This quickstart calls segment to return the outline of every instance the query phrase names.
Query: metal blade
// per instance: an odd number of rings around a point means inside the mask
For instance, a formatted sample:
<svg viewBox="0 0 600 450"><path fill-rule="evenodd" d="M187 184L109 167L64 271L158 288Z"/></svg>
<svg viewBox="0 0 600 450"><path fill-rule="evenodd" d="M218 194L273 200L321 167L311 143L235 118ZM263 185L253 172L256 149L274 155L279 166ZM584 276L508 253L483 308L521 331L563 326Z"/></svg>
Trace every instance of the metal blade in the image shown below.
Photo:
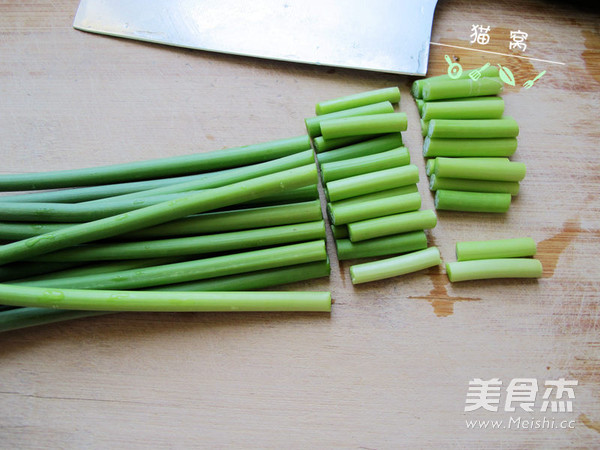
<svg viewBox="0 0 600 450"><path fill-rule="evenodd" d="M437 0L416 1L412 0L254 0L250 2L230 0L81 0L73 26L80 30L188 48L295 62L414 75L425 75L427 68L432 21Z"/></svg>

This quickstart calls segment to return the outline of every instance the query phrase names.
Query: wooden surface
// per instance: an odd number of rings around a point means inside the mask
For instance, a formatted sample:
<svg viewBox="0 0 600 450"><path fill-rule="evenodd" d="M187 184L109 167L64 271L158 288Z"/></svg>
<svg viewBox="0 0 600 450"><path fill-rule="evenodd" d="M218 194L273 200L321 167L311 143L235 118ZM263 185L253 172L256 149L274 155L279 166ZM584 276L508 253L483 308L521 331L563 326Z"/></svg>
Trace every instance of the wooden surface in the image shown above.
<svg viewBox="0 0 600 450"><path fill-rule="evenodd" d="M531 236L538 242L545 277L537 281L484 281L450 285L441 268L353 288L348 275L349 264L333 263L331 279L299 283L289 289L330 289L336 301L332 314L126 314L98 317L0 335L0 448L137 448L141 447L356 448L504 447L508 448L599 447L600 438L600 364L598 260L600 61L599 15L561 2L471 2L455 0L439 2L431 41L468 47L472 23L491 26L489 50L507 53L510 29L529 32L526 56L566 63L562 66L432 45L429 75L445 72L444 54L458 58L467 70L489 62L512 68L519 86L545 69L548 73L531 89L506 87L504 95L508 111L522 126L516 160L527 163L528 173L519 196L506 216L440 213L438 226L430 233L430 242L440 248L444 260L454 261L453 246L459 240ZM82 33L71 28L78 0L0 2L0 171L8 173L83 167L223 148L303 134L303 118L312 114L316 101L380 87L399 85L402 91L401 110L410 115L405 140L420 171L424 207L433 207L425 176L416 106L409 94L410 77L282 63L172 48ZM464 419L509 419L510 412L463 412L469 380L497 378L507 384L513 378L578 379L572 412L545 416L575 421L572 430L468 430ZM544 416L522 412L523 418Z"/></svg>

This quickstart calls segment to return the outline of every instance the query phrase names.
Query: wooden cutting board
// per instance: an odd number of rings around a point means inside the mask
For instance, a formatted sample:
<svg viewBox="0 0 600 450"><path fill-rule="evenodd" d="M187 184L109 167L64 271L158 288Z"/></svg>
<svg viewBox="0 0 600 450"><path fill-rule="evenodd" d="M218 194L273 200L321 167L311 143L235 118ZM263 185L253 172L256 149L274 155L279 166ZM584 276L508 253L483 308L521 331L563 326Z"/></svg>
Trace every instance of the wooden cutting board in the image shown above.
<svg viewBox="0 0 600 450"><path fill-rule="evenodd" d="M461 240L530 236L537 240L545 277L536 281L482 281L450 285L441 268L356 287L349 282L348 263L333 261L331 279L299 283L287 289L330 289L336 301L332 314L119 314L0 334L0 446L4 448L267 447L397 448L402 447L596 447L600 437L600 362L598 272L599 235L599 175L600 34L598 13L565 3L529 1L519 3L440 1L434 21L429 75L446 72L446 54L468 69L490 62L511 68L517 84L504 90L507 113L519 122L521 130L516 158L529 168L521 193L505 216L440 212L438 226L429 233L430 244L439 246L444 260L454 261L454 243ZM289 64L177 49L81 33L71 28L77 0L22 2L12 0L0 4L0 171L10 173L83 167L218 149L303 134L303 118L312 115L317 101L380 87L399 85L403 95L400 108L410 116L405 141L421 173L420 189L426 209L432 206L420 150L422 143L416 106L409 93L411 78L376 73ZM503 381L502 402L511 379L533 378L540 384L535 413L498 411L464 412L469 382L477 378ZM545 380L578 380L571 412L543 414L539 412ZM468 429L465 420L490 419L509 421L511 417L566 420L567 429ZM490 26L490 42L484 46L470 43L472 25ZM509 49L510 30L529 33L524 53ZM529 90L521 86L543 70L548 72ZM561 62L554 64L516 56ZM475 48L489 53L456 48Z"/></svg>

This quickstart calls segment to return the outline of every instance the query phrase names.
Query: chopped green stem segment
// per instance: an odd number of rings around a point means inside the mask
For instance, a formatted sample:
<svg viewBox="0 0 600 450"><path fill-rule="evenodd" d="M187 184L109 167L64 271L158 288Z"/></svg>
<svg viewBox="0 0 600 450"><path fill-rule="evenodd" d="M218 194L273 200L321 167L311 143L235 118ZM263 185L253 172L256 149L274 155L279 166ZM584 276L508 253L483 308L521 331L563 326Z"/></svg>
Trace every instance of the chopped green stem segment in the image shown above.
<svg viewBox="0 0 600 450"><path fill-rule="evenodd" d="M378 135L361 135L359 136L350 136L341 138L325 140L322 136L318 136L313 139L313 144L316 152L319 153L324 152L343 147L356 143L375 138Z"/></svg>
<svg viewBox="0 0 600 450"><path fill-rule="evenodd" d="M107 198L89 202L88 205L97 205L118 200L129 200L168 194L181 193L200 190L216 188L270 174L307 165L314 163L314 155L312 150L306 150L287 156L265 162L213 173L206 177L182 183L174 184L157 188L124 195L116 197Z"/></svg>
<svg viewBox="0 0 600 450"><path fill-rule="evenodd" d="M276 245L297 242L308 241L325 238L325 232L324 221L319 221L221 233L209 235L124 243L90 244L83 246L70 248L44 255L39 256L36 260L44 262L75 261L102 261L159 258L200 255Z"/></svg>
<svg viewBox="0 0 600 450"><path fill-rule="evenodd" d="M537 250L535 241L532 238L526 237L524 238L517 238L477 241L465 241L456 243L456 255L458 261L520 257L526 257L535 255Z"/></svg>
<svg viewBox="0 0 600 450"><path fill-rule="evenodd" d="M417 183L419 179L418 168L413 164L404 166L372 172L329 182L325 185L329 201L333 202L344 199L412 184Z"/></svg>
<svg viewBox="0 0 600 450"><path fill-rule="evenodd" d="M391 112L393 113L363 115L359 116L330 119L321 122L321 131L324 138L329 139L360 135L366 135L401 132L407 130L407 117L405 113L399 112Z"/></svg>
<svg viewBox="0 0 600 450"><path fill-rule="evenodd" d="M369 155L393 149L402 146L402 137L400 133L391 133L369 140L326 152L317 155L318 162L321 164Z"/></svg>
<svg viewBox="0 0 600 450"><path fill-rule="evenodd" d="M482 77L476 80L469 79L453 80L447 80L432 82L425 82L423 85L423 99L427 102L434 100L486 96L493 96L498 94L502 91L503 87L502 81L498 78L494 77Z"/></svg>
<svg viewBox="0 0 600 450"><path fill-rule="evenodd" d="M502 181L510 181L517 182L522 180L525 176L526 172L526 167L524 163L508 161L502 158L487 158L479 159L438 157L435 167L434 174L439 177Z"/></svg>
<svg viewBox="0 0 600 450"><path fill-rule="evenodd" d="M435 169L436 159L437 158L431 158L427 160L426 165L426 174L429 176L433 174Z"/></svg>
<svg viewBox="0 0 600 450"><path fill-rule="evenodd" d="M364 241L365 240L402 233L434 228L437 223L437 218L435 214L432 210L421 210L365 220L348 224L349 237L352 242Z"/></svg>
<svg viewBox="0 0 600 450"><path fill-rule="evenodd" d="M425 102L421 115L424 120L441 119L497 119L502 117L504 110L504 100L500 97L493 97L475 97L467 99L460 99L445 101Z"/></svg>
<svg viewBox="0 0 600 450"><path fill-rule="evenodd" d="M438 159L434 157L427 160L426 167L426 172L428 176L429 176L435 173L435 168L437 160ZM481 161L486 161L490 159L491 158L485 157L471 157L473 158L469 158L469 160L474 161L480 160ZM502 158L498 157L493 159L496 161L500 161L509 162L509 158ZM464 161L467 158L463 158Z"/></svg>
<svg viewBox="0 0 600 450"><path fill-rule="evenodd" d="M428 158L433 157L508 157L513 155L517 148L517 138L511 138L468 139L455 139L433 138L428 136L424 139L423 150L423 155Z"/></svg>
<svg viewBox="0 0 600 450"><path fill-rule="evenodd" d="M406 147L400 147L391 150L361 157L327 163L321 165L321 173L324 182L327 182L344 178L394 167L398 167L410 164L410 155Z"/></svg>
<svg viewBox="0 0 600 450"><path fill-rule="evenodd" d="M538 278L542 276L542 265L539 260L530 258L499 258L497 259L484 259L469 261L462 261L446 263L446 270L449 280L453 282L484 279L507 278Z"/></svg>
<svg viewBox="0 0 600 450"><path fill-rule="evenodd" d="M354 108L380 102L388 101L392 103L399 103L401 95L398 87L390 87L353 94L346 96L317 103L315 108L317 116L343 110Z"/></svg>
<svg viewBox="0 0 600 450"><path fill-rule="evenodd" d="M288 189L294 189L314 183L317 178L316 168L314 164L292 169L213 189L207 190L168 202L150 206L126 213L91 222L71 226L60 230L4 245L0 249L0 264L27 259L74 245L106 238L171 221L187 216L232 205Z"/></svg>
<svg viewBox="0 0 600 450"><path fill-rule="evenodd" d="M330 264L328 260L307 263L284 267L279 267L258 271L184 283L168 285L154 288L152 290L163 291L220 291L255 290L301 281L329 276L330 272Z"/></svg>
<svg viewBox="0 0 600 450"><path fill-rule="evenodd" d="M20 285L85 289L136 289L162 285L180 283L248 272L310 262L327 260L324 240L301 243L212 257L196 260L136 269L68 278L46 280L34 282L16 283Z"/></svg>
<svg viewBox="0 0 600 450"><path fill-rule="evenodd" d="M436 191L435 200L434 200L436 209L441 210L448 210L470 212L504 213L509 210L511 199L511 195L507 193L489 193L446 190L441 189Z"/></svg>
<svg viewBox="0 0 600 450"><path fill-rule="evenodd" d="M62 289L55 289L0 284L0 300L14 306L38 307L102 311L143 311L166 312L186 312L190 311L207 312L276 311L316 311L329 312L331 307L331 296L329 292L298 292L284 291L280 292L226 291L202 292L179 292L129 291Z"/></svg>
<svg viewBox="0 0 600 450"><path fill-rule="evenodd" d="M7 191L45 189L106 184L174 176L241 166L269 160L293 154L303 150L310 149L310 141L307 135L283 139L270 142L216 151L106 166L90 168L23 174L12 174L0 175L0 190Z"/></svg>
<svg viewBox="0 0 600 450"><path fill-rule="evenodd" d="M457 78L450 78L450 76L446 74L417 80L412 84L411 93L415 99L421 99L423 95L422 89L425 84L430 83L435 83L439 81L447 81L457 79L467 79L471 73L478 71L482 77L498 77L499 73L498 67L489 65L491 66L481 69L480 68L461 72L463 73Z"/></svg>
<svg viewBox="0 0 600 450"><path fill-rule="evenodd" d="M472 120L450 119L432 119L430 122L427 135L433 138L504 138L518 137L519 132L519 127L516 121L511 118L503 118L499 119L478 119Z"/></svg>
<svg viewBox="0 0 600 450"><path fill-rule="evenodd" d="M420 116L422 116L424 104L425 104L425 101L421 99L416 99L416 102L418 110Z"/></svg>
<svg viewBox="0 0 600 450"><path fill-rule="evenodd" d="M310 137L314 138L322 134L321 129L321 123L326 120L363 115L379 114L386 113L393 113L394 111L393 105L387 101L368 105L321 115L305 119L306 128Z"/></svg>
<svg viewBox="0 0 600 450"><path fill-rule="evenodd" d="M322 216L320 200L311 200L313 201L291 204L270 206L248 209L212 212L189 217L160 225L141 229L119 237L137 239L153 239L182 236L192 236L200 234L206 234L285 225L320 220Z"/></svg>
<svg viewBox="0 0 600 450"><path fill-rule="evenodd" d="M347 206L360 204L366 202L382 199L390 198L401 195L413 193L418 193L418 189L416 184L410 184L402 187L375 192L373 193L355 197L353 197L335 202L337 206L338 205L342 205Z"/></svg>
<svg viewBox="0 0 600 450"><path fill-rule="evenodd" d="M439 250L435 247L432 247L398 256L366 263L351 266L350 271L351 279L353 284L357 284L399 276L414 272L439 265L441 261Z"/></svg>
<svg viewBox="0 0 600 450"><path fill-rule="evenodd" d="M328 211L332 222L336 225L347 224L352 222L356 222L368 219L417 210L421 207L421 195L417 192L362 202L348 205L333 203L328 203Z"/></svg>
<svg viewBox="0 0 600 450"><path fill-rule="evenodd" d="M358 242L353 242L348 239L336 239L337 253L339 260L346 260L372 257L404 253L423 249L427 247L427 237L422 230L413 232L384 237Z"/></svg>
<svg viewBox="0 0 600 450"><path fill-rule="evenodd" d="M416 99L422 100L422 91L424 79L418 79L413 82L413 83L411 87L411 95Z"/></svg>
<svg viewBox="0 0 600 450"><path fill-rule="evenodd" d="M344 225L339 226L333 225L331 225L332 234L335 239L340 239L349 237L348 228Z"/></svg>
<svg viewBox="0 0 600 450"><path fill-rule="evenodd" d="M455 178L439 177L434 174L431 174L430 181L430 188L432 191L436 191L440 189L460 191L481 192L504 193L508 193L513 196L518 195L520 186L519 182L486 180L478 180Z"/></svg>
<svg viewBox="0 0 600 450"><path fill-rule="evenodd" d="M428 133L430 121L426 121L422 119L420 119L421 131L422 136L425 137Z"/></svg>

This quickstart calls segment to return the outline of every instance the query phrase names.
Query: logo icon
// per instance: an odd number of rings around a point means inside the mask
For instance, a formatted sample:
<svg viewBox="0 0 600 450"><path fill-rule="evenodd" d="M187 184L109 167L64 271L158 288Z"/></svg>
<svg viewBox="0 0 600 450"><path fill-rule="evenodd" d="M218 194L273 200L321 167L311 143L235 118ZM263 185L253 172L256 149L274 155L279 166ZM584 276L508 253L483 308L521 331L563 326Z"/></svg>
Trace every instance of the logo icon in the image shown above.
<svg viewBox="0 0 600 450"><path fill-rule="evenodd" d="M472 80L476 81L477 80L482 76L482 72L487 69L490 65L490 63L485 63L481 68L472 70L469 74L469 76Z"/></svg>
<svg viewBox="0 0 600 450"><path fill-rule="evenodd" d="M499 76L502 81L507 84L511 86L515 86L515 81L514 76L512 72L508 67L499 65L498 63L499 71Z"/></svg>
<svg viewBox="0 0 600 450"><path fill-rule="evenodd" d="M452 79L457 79L461 76L463 71L462 67L459 63L455 62L452 62L452 61L449 55L444 55L444 57L446 61L449 65L448 70L448 76Z"/></svg>
<svg viewBox="0 0 600 450"><path fill-rule="evenodd" d="M533 80L529 80L524 83L525 90L526 89L528 89L532 87L534 83L542 77L546 72L545 70L538 74Z"/></svg>

